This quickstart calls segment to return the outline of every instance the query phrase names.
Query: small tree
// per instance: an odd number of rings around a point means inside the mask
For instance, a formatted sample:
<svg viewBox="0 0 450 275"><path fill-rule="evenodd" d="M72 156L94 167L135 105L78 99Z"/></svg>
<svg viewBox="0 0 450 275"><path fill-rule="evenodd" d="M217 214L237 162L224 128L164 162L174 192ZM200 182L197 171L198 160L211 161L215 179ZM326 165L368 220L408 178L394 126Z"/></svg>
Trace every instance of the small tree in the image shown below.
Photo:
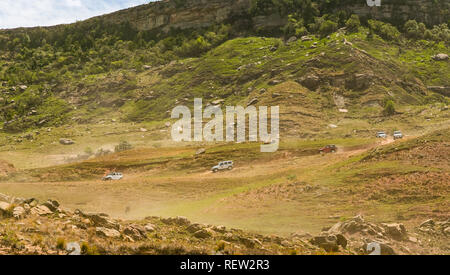
<svg viewBox="0 0 450 275"><path fill-rule="evenodd" d="M330 20L326 20L320 25L319 32L323 38L324 37L334 32L338 29L338 24Z"/></svg>
<svg viewBox="0 0 450 275"><path fill-rule="evenodd" d="M419 27L418 23L414 20L410 20L405 23L404 27L406 34L407 37L409 38L418 39L422 37L424 31L419 29Z"/></svg>
<svg viewBox="0 0 450 275"><path fill-rule="evenodd" d="M396 113L395 109L395 105L393 101L391 100L387 100L385 103L384 110L383 112L385 116L390 116L395 114Z"/></svg>
<svg viewBox="0 0 450 275"><path fill-rule="evenodd" d="M357 32L361 24L360 21L359 16L354 14L347 20L345 25L346 25L347 30L352 33L353 32Z"/></svg>

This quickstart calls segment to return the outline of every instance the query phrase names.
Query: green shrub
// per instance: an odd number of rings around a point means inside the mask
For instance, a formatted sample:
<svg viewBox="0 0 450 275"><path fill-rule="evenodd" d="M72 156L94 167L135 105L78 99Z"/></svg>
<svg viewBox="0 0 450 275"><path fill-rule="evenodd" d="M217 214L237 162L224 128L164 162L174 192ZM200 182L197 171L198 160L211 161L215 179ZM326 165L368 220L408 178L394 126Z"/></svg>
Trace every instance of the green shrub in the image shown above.
<svg viewBox="0 0 450 275"><path fill-rule="evenodd" d="M326 20L320 25L319 32L322 37L323 37L328 35L334 32L338 29L338 24L330 20Z"/></svg>
<svg viewBox="0 0 450 275"><path fill-rule="evenodd" d="M64 238L58 238L57 241L56 248L60 250L65 250L66 248L66 242Z"/></svg>
<svg viewBox="0 0 450 275"><path fill-rule="evenodd" d="M84 255L99 255L99 253L97 247L94 245L90 245L89 243L85 242L83 242L81 246L81 254Z"/></svg>
<svg viewBox="0 0 450 275"><path fill-rule="evenodd" d="M418 39L422 38L424 34L425 29L419 29L419 24L414 20L410 20L406 22L404 26L405 31L405 35L409 38Z"/></svg>
<svg viewBox="0 0 450 275"><path fill-rule="evenodd" d="M18 249L22 247L23 247L23 245L18 237L15 232L11 231L6 231L8 232L4 232L0 241L3 245Z"/></svg>
<svg viewBox="0 0 450 275"><path fill-rule="evenodd" d="M394 102L391 100L387 100L385 104L383 112L385 116L390 116L395 114L396 113L395 106Z"/></svg>
<svg viewBox="0 0 450 275"><path fill-rule="evenodd" d="M384 39L390 41L395 40L400 38L400 33L397 28L388 23L384 23L380 21L374 20L369 20L368 23L370 28L377 34Z"/></svg>
<svg viewBox="0 0 450 275"><path fill-rule="evenodd" d="M183 43L180 47L175 48L175 52L179 55L185 57L198 56L211 48L211 44L202 36L200 36L195 39L193 39Z"/></svg>
<svg viewBox="0 0 450 275"><path fill-rule="evenodd" d="M352 15L346 22L345 24L348 31L351 32L358 32L358 30L360 26L361 25L360 20L358 15Z"/></svg>

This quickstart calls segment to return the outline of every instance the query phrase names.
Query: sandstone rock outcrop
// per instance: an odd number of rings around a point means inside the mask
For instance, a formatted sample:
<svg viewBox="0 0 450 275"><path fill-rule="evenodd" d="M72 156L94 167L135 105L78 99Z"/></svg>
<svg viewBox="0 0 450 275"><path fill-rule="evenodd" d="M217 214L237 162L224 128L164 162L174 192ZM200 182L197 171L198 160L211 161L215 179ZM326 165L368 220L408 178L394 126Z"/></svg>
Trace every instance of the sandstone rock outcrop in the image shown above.
<svg viewBox="0 0 450 275"><path fill-rule="evenodd" d="M186 0L182 2L178 1L159 1L123 10L89 20L97 20L100 18L106 22L117 23L123 23L128 22L135 28L140 31L160 29L166 32L173 28L178 29L200 28L210 26L216 23L222 23L237 15L244 15L248 17L248 12L251 6L251 0ZM412 0L405 3L383 3L382 8L370 8L364 0L359 3L341 5L337 8L353 12L361 16L382 20L393 21L389 19L404 20L414 18L419 21L425 22L431 25L443 23L446 23L446 16L438 11L448 9L449 4L443 1L438 4L431 0L424 1L418 0ZM256 27L274 27L285 26L287 19L274 12L266 15L254 16L251 20Z"/></svg>

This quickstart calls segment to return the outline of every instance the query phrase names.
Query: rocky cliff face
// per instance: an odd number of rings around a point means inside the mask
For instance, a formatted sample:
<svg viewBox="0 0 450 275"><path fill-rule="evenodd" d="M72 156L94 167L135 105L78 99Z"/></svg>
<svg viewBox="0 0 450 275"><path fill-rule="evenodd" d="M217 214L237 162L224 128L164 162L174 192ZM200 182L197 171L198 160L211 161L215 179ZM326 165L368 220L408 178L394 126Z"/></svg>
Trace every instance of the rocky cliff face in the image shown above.
<svg viewBox="0 0 450 275"><path fill-rule="evenodd" d="M119 23L128 22L138 30L148 30L161 29L166 32L172 28L181 29L206 27L215 23L219 23L228 19L233 15L242 14L249 10L251 4L251 0L188 0L182 1L168 0L164 0L120 11L103 16L103 19L110 22ZM415 19L432 25L446 22L449 17L448 11L450 4L444 1L422 0L411 0L407 1L389 0L383 0L381 7L369 7L365 0L361 0L356 4L343 6L338 8L353 12L361 16L392 21ZM275 13L267 17L261 16L252 18L254 23L257 27L265 26L282 26L287 22Z"/></svg>
<svg viewBox="0 0 450 275"><path fill-rule="evenodd" d="M218 22L222 22L229 18L232 14L238 14L248 10L250 6L251 0L190 0L182 1L164 0L120 11L104 16L104 20L117 23L128 22L139 30L151 30L161 28L166 32L172 28L178 29L197 28L206 27Z"/></svg>

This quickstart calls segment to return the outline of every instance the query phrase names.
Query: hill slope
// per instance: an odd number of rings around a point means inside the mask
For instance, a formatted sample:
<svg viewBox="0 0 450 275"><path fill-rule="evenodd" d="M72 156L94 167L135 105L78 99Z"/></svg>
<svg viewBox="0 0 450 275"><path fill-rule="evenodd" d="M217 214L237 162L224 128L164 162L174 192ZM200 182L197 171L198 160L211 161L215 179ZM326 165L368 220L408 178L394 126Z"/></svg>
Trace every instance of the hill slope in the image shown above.
<svg viewBox="0 0 450 275"><path fill-rule="evenodd" d="M444 58L449 52L450 32L446 24L426 26L415 21L401 22L394 26L384 22L352 15L351 8L339 13L331 13L338 5L331 7L321 1L307 2L291 7L290 14L283 10L289 7L282 1L265 6L260 2L238 1L238 9L257 16L269 16L266 22L276 22L270 17L274 14L284 19L284 24L262 28L252 22L237 20L195 25L185 29L173 28L167 33L139 29L140 20L129 17L130 22L121 22L122 15L133 14L140 18L139 12L149 8L163 12L169 6L185 14L191 14L190 8L195 10L200 1L187 2L180 6L174 1L164 1L73 24L48 28L6 30L0 31L0 76L1 86L0 111L4 124L3 130L10 132L66 124L71 122L90 123L113 114L123 121L160 121L168 118L173 107L182 103L192 103L194 97L202 97L206 103L222 99L228 104L245 104L255 98L262 104L294 105L301 100L309 103L310 110L297 109L298 106L285 106L286 120L299 121L316 125L339 115L336 109L352 109L351 106L365 106L356 114L351 114L356 118L378 113L388 99L400 106L423 106L432 102L447 104L448 89L450 80L448 60L437 61L431 57L441 53ZM235 10L232 4L224 5L224 1L208 2L214 9ZM274 83L278 84L286 81L297 82L298 86L268 88ZM439 23L447 22L445 1L436 3L444 14ZM280 88L285 94L278 96Z"/></svg>

